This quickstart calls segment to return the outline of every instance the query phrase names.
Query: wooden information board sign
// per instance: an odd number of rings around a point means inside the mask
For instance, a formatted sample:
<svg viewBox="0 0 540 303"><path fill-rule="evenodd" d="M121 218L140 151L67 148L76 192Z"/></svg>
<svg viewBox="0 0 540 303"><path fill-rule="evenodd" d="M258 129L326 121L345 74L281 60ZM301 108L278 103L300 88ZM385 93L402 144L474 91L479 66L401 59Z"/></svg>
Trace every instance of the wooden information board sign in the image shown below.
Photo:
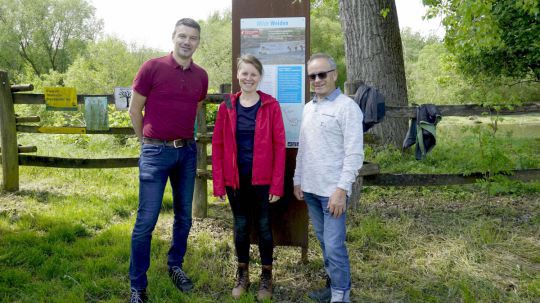
<svg viewBox="0 0 540 303"><path fill-rule="evenodd" d="M294 172L299 130L303 105L309 97L309 84L307 80L305 66L309 57L310 25L310 0L232 0L232 35L233 39L232 58L233 62L232 74L233 92L239 91L239 87L236 76L236 60L240 55L249 53L257 57L262 63L264 67L264 74L259 89L271 94L280 102L287 134L287 155L285 181L285 194L281 200L272 205L272 224L275 246L297 246L302 247L302 260L307 261L308 229L308 219L307 208L304 202L295 199L293 193L293 183L292 179ZM252 227L251 242L257 244L257 236Z"/></svg>

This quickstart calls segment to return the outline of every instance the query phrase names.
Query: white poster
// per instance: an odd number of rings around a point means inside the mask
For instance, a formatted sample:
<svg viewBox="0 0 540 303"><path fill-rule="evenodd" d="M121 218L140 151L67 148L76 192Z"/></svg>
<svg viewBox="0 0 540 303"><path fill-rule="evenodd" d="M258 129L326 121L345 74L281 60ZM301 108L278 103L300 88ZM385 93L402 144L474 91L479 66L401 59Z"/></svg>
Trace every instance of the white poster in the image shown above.
<svg viewBox="0 0 540 303"><path fill-rule="evenodd" d="M305 17L293 17L291 18L247 18L241 19L241 54L252 54L260 60L264 67L264 74L259 86L260 90L273 96L280 102L286 133L287 147L292 148L298 147L300 125L305 97Z"/></svg>
<svg viewBox="0 0 540 303"><path fill-rule="evenodd" d="M132 88L130 87L116 87L114 88L114 92L115 108L118 110L128 110L132 95Z"/></svg>

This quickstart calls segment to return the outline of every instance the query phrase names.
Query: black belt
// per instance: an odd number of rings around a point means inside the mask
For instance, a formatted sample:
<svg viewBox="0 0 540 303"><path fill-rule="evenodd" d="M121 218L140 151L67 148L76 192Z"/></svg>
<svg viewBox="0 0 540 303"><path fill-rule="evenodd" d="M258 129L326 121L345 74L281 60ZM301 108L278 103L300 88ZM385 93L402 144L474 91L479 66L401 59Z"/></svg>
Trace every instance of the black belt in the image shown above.
<svg viewBox="0 0 540 303"><path fill-rule="evenodd" d="M172 140L170 141L157 139L144 137L142 141L144 144L159 145L163 145L172 147L176 148L180 148L185 146L189 143L191 143L195 142L194 139L180 139Z"/></svg>

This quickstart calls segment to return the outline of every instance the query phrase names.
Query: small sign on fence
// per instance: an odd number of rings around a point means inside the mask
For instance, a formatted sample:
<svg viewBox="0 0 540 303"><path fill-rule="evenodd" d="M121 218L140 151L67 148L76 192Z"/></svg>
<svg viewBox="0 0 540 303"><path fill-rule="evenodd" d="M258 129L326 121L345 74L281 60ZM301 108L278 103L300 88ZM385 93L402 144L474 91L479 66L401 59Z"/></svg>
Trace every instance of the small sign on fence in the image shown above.
<svg viewBox="0 0 540 303"><path fill-rule="evenodd" d="M46 106L46 110L67 111L77 111L77 96L75 88L67 87L44 87L44 95Z"/></svg>
<svg viewBox="0 0 540 303"><path fill-rule="evenodd" d="M85 112L84 116L87 130L109 130L108 119L107 97L85 97Z"/></svg>
<svg viewBox="0 0 540 303"><path fill-rule="evenodd" d="M115 87L114 92L114 94L115 106L117 110L128 110L132 95L132 88L130 87Z"/></svg>

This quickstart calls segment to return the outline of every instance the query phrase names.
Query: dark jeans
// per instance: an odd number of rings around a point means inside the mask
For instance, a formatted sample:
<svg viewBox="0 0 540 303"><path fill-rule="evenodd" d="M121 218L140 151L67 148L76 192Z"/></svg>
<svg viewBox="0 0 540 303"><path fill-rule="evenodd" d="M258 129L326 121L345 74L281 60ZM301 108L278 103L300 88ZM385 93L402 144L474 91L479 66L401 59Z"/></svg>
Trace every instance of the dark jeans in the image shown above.
<svg viewBox="0 0 540 303"><path fill-rule="evenodd" d="M240 188L235 191L230 187L226 187L228 197L234 217L234 239L238 263L249 263L250 233L250 226L253 222L257 229L259 241L259 251L262 265L272 265L273 257L273 241L270 217L269 185L251 185L251 176L246 176L240 175Z"/></svg>
<svg viewBox="0 0 540 303"><path fill-rule="evenodd" d="M188 235L192 224L192 204L196 166L196 144L192 142L181 148L177 148L160 145L143 144L139 164L139 205L135 224L132 235L130 266L129 274L132 288L139 289L145 289L147 285L147 278L146 273L150 264L150 253L152 233L157 222L161 207L165 187L168 179L170 180L173 196L174 221L172 228L172 241L168 256L168 267L177 266L182 267L184 256L186 252Z"/></svg>

